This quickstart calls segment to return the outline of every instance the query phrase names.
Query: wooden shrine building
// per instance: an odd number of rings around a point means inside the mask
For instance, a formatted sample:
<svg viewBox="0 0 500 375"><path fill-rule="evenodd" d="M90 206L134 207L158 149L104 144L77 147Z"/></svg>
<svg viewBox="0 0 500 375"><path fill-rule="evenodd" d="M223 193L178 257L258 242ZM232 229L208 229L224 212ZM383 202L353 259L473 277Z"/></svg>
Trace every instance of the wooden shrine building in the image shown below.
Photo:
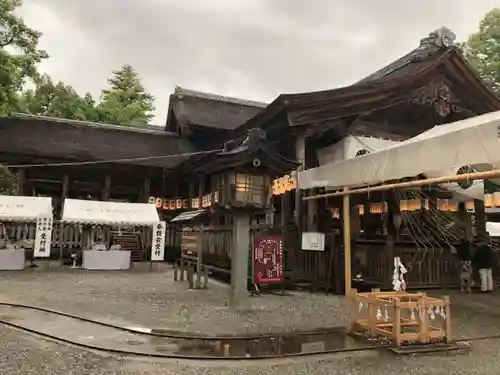
<svg viewBox="0 0 500 375"><path fill-rule="evenodd" d="M324 200L303 202L295 190L294 170L313 168L334 160L353 157L370 151L361 143L370 138L397 141L406 140L427 130L431 127L500 109L500 100L479 78L455 46L455 35L444 27L422 39L413 51L351 86L318 92L281 95L269 104L225 97L179 88L171 95L165 127L128 127L80 122L19 114L0 119L0 163L12 166L30 164L37 166L19 168L19 194L54 196L59 202L66 197L139 202L155 201L159 210L167 220L184 211L217 206L222 194L231 194L262 208L252 212L254 223L280 232L284 238L287 267L292 277L334 290L343 290L334 276L341 262L341 241L333 238L342 231L335 214L338 202ZM221 215L212 215L207 249L214 262L229 266L230 244L219 239L224 227L227 233L232 218L220 209ZM308 252L300 250L300 234L305 231L326 233L328 238L325 252ZM266 196L262 191L266 185L273 191L274 197L266 202L258 201ZM344 147L349 136L362 141L355 147ZM369 212L371 202L366 199L352 204L365 206L365 212ZM57 166L52 164L85 162L85 164ZM176 237L168 236L171 246L176 246ZM379 276L388 271L382 267ZM366 219L358 225L368 225Z"/></svg>

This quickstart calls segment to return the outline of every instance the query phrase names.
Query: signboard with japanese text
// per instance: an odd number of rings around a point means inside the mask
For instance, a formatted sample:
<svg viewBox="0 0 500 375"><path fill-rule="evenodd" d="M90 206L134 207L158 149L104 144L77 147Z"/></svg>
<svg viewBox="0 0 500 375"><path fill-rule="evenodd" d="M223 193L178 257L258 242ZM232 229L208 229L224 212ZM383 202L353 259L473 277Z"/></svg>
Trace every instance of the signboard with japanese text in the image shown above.
<svg viewBox="0 0 500 375"><path fill-rule="evenodd" d="M154 261L163 261L164 259L165 244L166 232L166 222L160 221L153 225L152 247L151 260Z"/></svg>
<svg viewBox="0 0 500 375"><path fill-rule="evenodd" d="M303 232L302 235L302 250L319 251L324 251L325 249L325 235L324 233L314 232Z"/></svg>
<svg viewBox="0 0 500 375"><path fill-rule="evenodd" d="M253 254L252 258L253 266L253 282L258 285L279 283L284 281L284 267L283 244L280 236L256 236L254 242Z"/></svg>
<svg viewBox="0 0 500 375"><path fill-rule="evenodd" d="M51 241L53 225L53 217L38 217L37 220L36 232L34 248L34 257L46 258L50 257L51 245Z"/></svg>

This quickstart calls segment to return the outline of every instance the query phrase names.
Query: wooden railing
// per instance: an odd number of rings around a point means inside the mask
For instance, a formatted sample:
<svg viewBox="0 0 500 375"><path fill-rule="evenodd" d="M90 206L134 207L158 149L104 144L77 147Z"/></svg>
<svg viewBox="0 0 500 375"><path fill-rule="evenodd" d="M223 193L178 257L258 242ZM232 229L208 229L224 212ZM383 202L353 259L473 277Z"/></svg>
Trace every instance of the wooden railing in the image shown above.
<svg viewBox="0 0 500 375"><path fill-rule="evenodd" d="M385 246L364 244L362 245L357 245L355 249L355 256L359 259L363 269L363 277L383 283L387 287L392 283L392 277L394 266L393 260L395 256L399 257L408 270L405 278L409 288L458 286L459 282L459 268L457 255L453 254L450 248L426 249L419 249L415 247L405 246L396 246L394 251L389 251Z"/></svg>
<svg viewBox="0 0 500 375"><path fill-rule="evenodd" d="M110 227L93 227L83 230L79 225L66 225L61 228L60 224L55 224L53 229L51 242L53 248L60 248L62 238L62 245L64 249L73 248L82 248L89 247L90 244L101 239L110 242L112 235L118 231ZM24 224L10 225L7 234L13 241L30 240L34 240L36 235L36 223L26 223ZM147 248L151 246L152 236L152 232L151 228L146 227L142 228L132 228L127 231L137 232L140 236L141 244L143 248Z"/></svg>

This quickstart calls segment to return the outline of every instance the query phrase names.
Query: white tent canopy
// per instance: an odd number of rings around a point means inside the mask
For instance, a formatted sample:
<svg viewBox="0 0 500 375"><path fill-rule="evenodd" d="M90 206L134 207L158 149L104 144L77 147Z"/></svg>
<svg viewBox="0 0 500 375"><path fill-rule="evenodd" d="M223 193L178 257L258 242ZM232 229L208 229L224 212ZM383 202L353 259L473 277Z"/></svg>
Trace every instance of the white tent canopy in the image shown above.
<svg viewBox="0 0 500 375"><path fill-rule="evenodd" d="M62 218L62 222L71 223L111 225L127 225L148 226L153 225L160 221L155 204L129 203L111 202L70 199L65 199Z"/></svg>
<svg viewBox="0 0 500 375"><path fill-rule="evenodd" d="M36 221L38 217L53 217L52 204L52 199L49 197L16 196L10 196L0 195L0 222L5 221Z"/></svg>
<svg viewBox="0 0 500 375"><path fill-rule="evenodd" d="M500 237L500 223L494 222L486 222L486 230L492 238L493 237Z"/></svg>
<svg viewBox="0 0 500 375"><path fill-rule="evenodd" d="M357 157L325 165L298 173L298 188L305 189L321 187L363 186L401 178L415 176L422 173L432 177L445 175L446 171L450 171L465 165L484 164L499 165L500 159L500 111L487 114L448 124L437 126L409 140Z"/></svg>

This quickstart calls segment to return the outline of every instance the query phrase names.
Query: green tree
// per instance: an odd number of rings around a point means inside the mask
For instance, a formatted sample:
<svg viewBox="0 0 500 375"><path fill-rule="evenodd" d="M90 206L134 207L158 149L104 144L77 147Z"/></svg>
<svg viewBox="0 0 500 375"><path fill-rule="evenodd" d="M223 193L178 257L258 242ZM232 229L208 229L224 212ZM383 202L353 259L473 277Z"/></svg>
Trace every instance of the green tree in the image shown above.
<svg viewBox="0 0 500 375"><path fill-rule="evenodd" d="M0 166L0 195L17 195L17 179L16 175L7 168L1 165Z"/></svg>
<svg viewBox="0 0 500 375"><path fill-rule="evenodd" d="M13 110L18 110L19 106L19 94L26 80L30 78L37 79L37 65L40 61L48 56L45 51L38 49L38 43L41 33L29 28L19 16L15 14L15 10L21 5L21 0L0 0L0 115L4 115Z"/></svg>
<svg viewBox="0 0 500 375"><path fill-rule="evenodd" d="M45 75L36 80L36 85L34 89L26 90L21 97L20 102L20 106L23 111L33 114L38 115L84 121L98 121L98 116L94 101L88 92L83 98L70 86L60 82L54 84L49 76Z"/></svg>
<svg viewBox="0 0 500 375"><path fill-rule="evenodd" d="M476 69L483 80L492 87L493 90L500 94L500 8L495 8L487 13L483 20L480 23L478 32L470 36L466 43L462 47L465 55L469 60L472 66Z"/></svg>
<svg viewBox="0 0 500 375"><path fill-rule="evenodd" d="M108 123L126 125L147 125L153 116L154 106L154 97L150 94L146 92L142 84L138 73L129 65L124 65L118 70L113 72L113 76L108 80L110 88L102 91L102 99L98 106L99 116L100 121Z"/></svg>

